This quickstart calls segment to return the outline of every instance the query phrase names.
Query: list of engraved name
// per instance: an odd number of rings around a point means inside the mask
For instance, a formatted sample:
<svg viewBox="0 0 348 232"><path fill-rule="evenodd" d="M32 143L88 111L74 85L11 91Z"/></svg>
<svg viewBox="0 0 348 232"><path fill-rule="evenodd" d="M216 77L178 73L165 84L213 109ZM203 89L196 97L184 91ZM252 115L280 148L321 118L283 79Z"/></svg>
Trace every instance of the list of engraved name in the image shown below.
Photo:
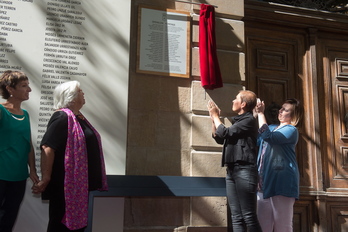
<svg viewBox="0 0 348 232"><path fill-rule="evenodd" d="M8 56L11 54L15 54L16 52L12 43L8 41L8 37L12 35L18 35L23 32L23 30L18 23L12 20L11 15L15 13L16 9L12 1L0 0L0 69L13 69L20 70L23 68L17 64L10 64Z"/></svg>
<svg viewBox="0 0 348 232"><path fill-rule="evenodd" d="M87 73L80 71L80 59L85 53L87 51L88 43L83 36L74 33L83 26L83 22L86 20L81 9L83 1L77 0L52 0L47 1L46 10L46 17L43 52L42 69L42 77L41 90L38 131L37 141L41 141L43 135L46 130L47 124L53 111L53 91L56 85L71 79L75 76L86 77Z"/></svg>
<svg viewBox="0 0 348 232"><path fill-rule="evenodd" d="M38 154L40 152L39 145L46 130L48 122L53 112L53 91L56 86L61 83L78 77L83 78L88 76L86 72L81 71L81 61L87 52L88 46L88 42L82 33L86 17L83 12L83 0L47 0L43 1L27 0L0 0L0 70L17 70L26 71L30 68L41 74L40 83L39 115L37 115L37 137L35 147ZM45 20L38 23L28 25L29 18L19 13L25 10L30 10L37 13L37 8ZM35 36L36 40L30 44L25 44L16 38L25 38ZM30 49L33 58L27 58L23 57L23 51Z"/></svg>

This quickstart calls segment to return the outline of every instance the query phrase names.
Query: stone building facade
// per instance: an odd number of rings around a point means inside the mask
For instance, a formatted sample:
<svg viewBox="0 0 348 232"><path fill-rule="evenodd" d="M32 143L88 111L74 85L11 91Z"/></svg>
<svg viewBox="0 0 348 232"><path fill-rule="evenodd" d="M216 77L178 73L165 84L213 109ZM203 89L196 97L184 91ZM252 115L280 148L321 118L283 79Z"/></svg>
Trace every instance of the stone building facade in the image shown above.
<svg viewBox="0 0 348 232"><path fill-rule="evenodd" d="M229 117L233 116L231 109L232 101L241 89L251 89L267 102L275 101L280 103L288 97L298 97L304 104L306 113L298 149L298 160L301 170L301 199L295 203L294 231L348 231L348 225L348 165L348 128L344 125L345 115L348 115L348 34L346 30L348 23L348 16L251 0L192 0L192 3L202 3L216 5L216 31L217 51L224 87L213 90L203 90L200 81L198 34L199 5L167 0L132 0L131 26L127 156L126 175L149 175L225 177L225 169L220 167L221 149L211 138L211 122L206 108L207 100L212 99L220 106L226 126L230 124ZM138 9L140 5L178 10L190 13L191 21L191 33L190 78L182 78L136 73L137 53ZM227 223L226 197L128 197L125 203L124 231L133 232L213 232L226 231Z"/></svg>

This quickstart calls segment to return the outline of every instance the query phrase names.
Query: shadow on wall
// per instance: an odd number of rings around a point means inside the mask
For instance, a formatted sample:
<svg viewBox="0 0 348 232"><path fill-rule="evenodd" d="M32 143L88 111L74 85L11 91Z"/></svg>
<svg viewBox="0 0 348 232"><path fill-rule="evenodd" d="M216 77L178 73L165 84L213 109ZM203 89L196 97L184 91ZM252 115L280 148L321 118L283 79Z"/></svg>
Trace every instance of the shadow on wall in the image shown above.
<svg viewBox="0 0 348 232"><path fill-rule="evenodd" d="M129 95L128 143L127 160L127 174L145 175L189 175L189 172L183 170L190 167L182 167L182 160L188 160L191 149L190 143L191 117L192 110L197 110L191 108L191 84L192 80L199 80L199 76L193 76L192 79L186 79L146 74L136 73L137 48L136 39L131 39L131 45ZM236 55L232 51L238 51L243 50L243 43L234 32L231 24L220 18L217 11L216 18L216 24L219 31L217 34L217 45L219 52L219 58L223 79L226 84L235 84L240 90L245 83L240 72L239 62L231 62L231 56ZM227 96L221 97L222 89L217 89L209 92L209 96L220 106L224 113L231 115L231 103L239 91L231 93ZM132 4L132 19L131 38L137 38L138 34L138 5L145 1L134 1ZM186 7L189 12L194 6L190 4L167 2L164 6L163 1L160 5L165 8L175 8L177 3L181 6ZM147 5L151 5L155 6L158 1L146 1ZM198 27L198 21L192 21L193 30ZM198 47L198 41L192 41L192 48ZM206 116L208 113L205 107L199 110ZM194 8L195 15L199 14L199 8ZM231 47L231 41L236 45ZM202 101L209 101L205 99L202 97ZM200 3L207 3L205 0ZM239 61L237 58L232 61Z"/></svg>
<svg viewBox="0 0 348 232"><path fill-rule="evenodd" d="M218 59L224 87L211 90L197 90L202 100L192 99L194 103L192 110L196 116L208 116L209 114L206 107L208 100L212 99L217 104L221 110L221 115L231 121L230 117L237 115L232 110L232 103L239 91L246 85L244 72L241 72L240 61L240 54L244 52L244 38L240 38L238 28L234 28L240 25L238 21L226 18L220 13L224 11L219 5L215 10L215 30ZM194 212L191 220L205 225L216 226L227 225L227 214L226 216L227 209L226 202L219 199L208 198L210 199L194 199L192 206ZM220 161L205 163L200 166L195 166L196 172L204 176L210 176L213 170L217 170L221 165ZM193 130L201 131L202 141L211 141L211 124L209 120L206 120L207 124L205 129L199 124L192 124ZM197 152L207 153L221 152L222 148L218 146L216 147L209 144L201 144L193 149ZM197 73L197 76L193 76L193 80L200 81L199 70L194 70L193 73ZM193 47L199 48L199 41L193 41ZM199 17L199 7L194 7L194 11ZM198 20L193 22L193 26L198 28L199 22ZM199 1L200 3L209 4L207 1ZM211 212L207 214L207 209Z"/></svg>
<svg viewBox="0 0 348 232"><path fill-rule="evenodd" d="M191 139L192 123L191 93L192 89L192 80L200 79L198 75L188 79L146 74L136 73L138 22L138 5L143 4L150 6L174 9L180 4L180 9L191 13L194 5L169 1L139 1L132 1L130 60L129 99L128 112L128 130L126 175L163 175L174 176L191 175ZM144 226L148 227L155 226L171 225L176 226L189 225L190 206L190 199L181 200L175 199L155 199L137 199L126 201L126 208L131 206L130 212L141 208L145 212L152 212L144 215L152 218L144 221L140 216L135 218L134 214L125 214L125 226L133 227L136 220L136 226ZM217 13L216 22L221 30L226 30L226 33L221 33L217 40L219 45L223 41L222 49L226 49L228 41L238 40L230 25L220 19ZM182 212L182 214L160 220L155 220L163 217L163 210L153 210L153 203L162 207L169 205L172 212ZM231 79L228 71L232 65L234 69L239 70L239 64L231 64L222 57L221 61L224 79L227 80ZM193 213L207 224L211 224L212 216L198 210ZM235 79L239 85L242 81L237 70ZM198 22L193 20L191 29L198 26ZM215 99L218 103L227 101L226 97L222 99ZM198 42L193 41L192 48L198 47ZM232 101L237 94L232 93ZM228 112L231 109L229 100ZM205 114L206 117L208 112L204 108ZM221 165L218 163L206 165ZM200 11L194 10L195 15ZM201 134L209 138L210 135ZM242 40L237 42L242 45ZM200 167L204 173L204 167ZM226 56L231 53L226 52ZM215 217L214 221L219 220ZM173 210L174 205L176 210Z"/></svg>
<svg viewBox="0 0 348 232"><path fill-rule="evenodd" d="M56 57L64 53L48 52L44 50L44 44L45 38L57 38L53 36L45 35L45 31L53 31L58 34L64 28L63 34L69 37L68 42L55 42L66 45L77 41L86 43L78 48L86 48L79 50L84 55L74 55L79 63L78 72L87 75L60 74L54 71L66 71L57 67L53 68L50 73L58 78L46 79L50 90L54 89L55 85L52 80L63 81L71 79L80 81L85 95L86 103L81 111L96 128L102 136L107 172L113 174L124 174L127 131L128 89L129 43L129 26L128 21L130 12L128 0L116 0L118 5L113 7L112 1L103 1L85 0L67 4L75 6L77 11L86 19L78 21L82 24L68 23L58 23L62 20L77 15L67 13L65 18L55 14L49 15L48 2L56 2L48 1L21 2L21 7L16 7L17 16L11 16L11 21L21 17L30 18L30 27L25 27L20 39L24 41L23 50L16 47L16 53L11 54L10 62L19 65L28 76L31 88L30 99L23 104L23 108L27 109L31 115L32 136L34 147L41 142L41 138L37 136L40 114L39 103L42 95L53 97L51 93L45 94L41 92L43 81L43 57L54 57L63 61L72 61L69 59ZM38 227L42 228L46 226L48 220L47 205L39 199L32 196L31 192L28 188L17 222L16 227L19 231L39 231ZM37 165L39 165L40 149L36 150ZM62 50L73 52L77 49L62 48ZM123 11L117 12L117 7L125 6ZM78 36L80 39L74 39L68 36ZM35 211L34 215L26 213ZM23 23L19 27L28 25ZM22 16L20 12L26 12ZM40 130L46 130L43 126ZM59 78L63 76L70 78Z"/></svg>
<svg viewBox="0 0 348 232"><path fill-rule="evenodd" d="M101 133L107 158L107 170L113 173L123 173L125 162L125 158L118 154L125 154L125 149L127 129L126 124L127 120L128 96L129 37L123 31L129 31L128 24L123 19L124 15L116 14L109 6L107 1L101 1L98 4L92 1L85 1L80 6L79 10L81 10L86 19L80 24L66 23L64 29L66 30L65 35L78 35L87 44L82 56L76 56L79 63L78 72L87 74L86 76L78 75L65 75L69 76L70 80L77 80L81 82L81 88L84 90L86 102L85 106L81 110L97 129ZM29 101L24 103L25 108L30 112L31 118L34 144L36 141L36 128L38 124L39 112L38 105L32 103L40 98L41 92L43 68L41 62L39 66L34 66L32 60L25 60L23 56L17 55L10 61L22 67L22 71L25 71L29 77L32 90ZM42 18L46 18L48 13L46 1L41 1L32 5L42 14ZM61 23L53 23L49 27L56 32L62 30ZM40 52L44 51L42 40L36 39L38 44L33 45ZM61 22L59 16L49 16L58 22ZM64 75L53 74L59 78L54 80L62 81L59 77ZM65 49L69 51L73 51L73 49ZM130 12L125 12L126 16ZM51 84L53 90L55 86Z"/></svg>

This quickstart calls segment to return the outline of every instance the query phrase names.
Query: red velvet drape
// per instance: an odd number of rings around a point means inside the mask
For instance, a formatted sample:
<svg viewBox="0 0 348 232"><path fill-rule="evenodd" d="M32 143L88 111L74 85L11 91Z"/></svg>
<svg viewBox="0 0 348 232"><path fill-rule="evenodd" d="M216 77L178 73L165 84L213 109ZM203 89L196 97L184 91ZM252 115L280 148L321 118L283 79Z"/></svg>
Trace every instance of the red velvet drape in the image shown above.
<svg viewBox="0 0 348 232"><path fill-rule="evenodd" d="M201 83L204 89L213 89L218 88L223 86L220 69L217 57L216 50L215 27L215 10L213 6L204 4L201 4L199 24L199 43L200 65Z"/></svg>

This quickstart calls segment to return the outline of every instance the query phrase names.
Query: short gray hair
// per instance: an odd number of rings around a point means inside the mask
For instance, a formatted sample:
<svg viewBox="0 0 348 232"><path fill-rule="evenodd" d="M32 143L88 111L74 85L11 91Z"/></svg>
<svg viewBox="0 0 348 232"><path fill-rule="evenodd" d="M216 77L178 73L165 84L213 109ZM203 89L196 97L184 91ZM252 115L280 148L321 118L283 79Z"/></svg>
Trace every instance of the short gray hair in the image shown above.
<svg viewBox="0 0 348 232"><path fill-rule="evenodd" d="M70 107L69 106L75 98L77 96L80 85L80 82L76 81L70 81L61 84L57 86L56 87L53 93L54 102L53 106L55 110L59 109L64 108Z"/></svg>

